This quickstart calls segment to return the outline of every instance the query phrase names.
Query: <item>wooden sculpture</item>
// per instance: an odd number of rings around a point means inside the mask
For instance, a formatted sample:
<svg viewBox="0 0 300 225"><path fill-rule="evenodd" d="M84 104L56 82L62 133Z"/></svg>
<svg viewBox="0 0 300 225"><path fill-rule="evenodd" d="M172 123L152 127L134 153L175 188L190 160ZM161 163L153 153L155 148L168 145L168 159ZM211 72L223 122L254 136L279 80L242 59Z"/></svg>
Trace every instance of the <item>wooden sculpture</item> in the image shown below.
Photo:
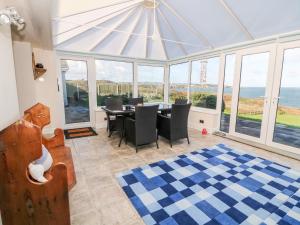
<svg viewBox="0 0 300 225"><path fill-rule="evenodd" d="M70 225L70 219L68 193L67 168L64 164L60 163L54 165L46 175L48 180L45 184L36 182L28 175L28 164L42 156L42 141L40 128L24 120L21 120L12 125L0 132L0 204L1 216L3 225Z"/></svg>
<svg viewBox="0 0 300 225"><path fill-rule="evenodd" d="M64 145L64 135L62 129L57 128L54 132L54 137L48 138L42 135L42 142L46 147L52 156L55 163L62 162L66 165L67 169L68 182L69 190L76 184L76 176L74 168L72 156L70 148ZM24 119L28 121L41 128L41 130L47 125L51 123L50 116L50 109L46 106L40 103L38 103L32 107L24 112Z"/></svg>

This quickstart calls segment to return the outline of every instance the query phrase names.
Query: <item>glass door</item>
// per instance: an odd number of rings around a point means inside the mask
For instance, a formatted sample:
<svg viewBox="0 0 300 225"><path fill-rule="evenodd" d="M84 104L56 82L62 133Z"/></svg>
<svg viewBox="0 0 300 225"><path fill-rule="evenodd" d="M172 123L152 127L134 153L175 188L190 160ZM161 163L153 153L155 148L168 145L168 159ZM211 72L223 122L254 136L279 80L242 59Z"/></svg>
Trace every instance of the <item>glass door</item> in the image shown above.
<svg viewBox="0 0 300 225"><path fill-rule="evenodd" d="M60 61L60 67L62 79L62 86L64 106L65 121L65 125L88 123L90 122L89 92L88 81L87 61L78 60L62 59Z"/></svg>
<svg viewBox="0 0 300 225"><path fill-rule="evenodd" d="M272 126L270 126L271 131L269 133L268 142L272 145L281 149L291 149L300 148L300 42L291 44L291 43L280 46L278 53L279 55L277 63L276 78L274 86L271 110L271 122Z"/></svg>
<svg viewBox="0 0 300 225"><path fill-rule="evenodd" d="M272 67L275 55L272 47L264 49L259 48L251 50L242 50L237 55L237 70L234 82L233 99L233 106L230 121L230 133L242 138L262 143L266 143L266 135L268 127L268 119L272 87L273 71Z"/></svg>

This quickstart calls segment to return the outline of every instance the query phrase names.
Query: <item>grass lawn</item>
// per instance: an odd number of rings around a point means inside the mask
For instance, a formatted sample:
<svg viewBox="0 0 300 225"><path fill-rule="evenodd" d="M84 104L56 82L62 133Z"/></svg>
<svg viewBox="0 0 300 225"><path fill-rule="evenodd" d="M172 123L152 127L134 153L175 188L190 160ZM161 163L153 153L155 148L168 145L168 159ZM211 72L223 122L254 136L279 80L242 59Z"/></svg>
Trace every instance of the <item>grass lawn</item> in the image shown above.
<svg viewBox="0 0 300 225"><path fill-rule="evenodd" d="M277 114L276 123L279 124L287 125L287 126L296 128L300 128L300 117L299 115L287 114ZM262 115L254 115L246 114L243 114L239 115L240 120L241 119L257 121L261 121L262 119ZM227 115L229 114L225 112L225 115Z"/></svg>

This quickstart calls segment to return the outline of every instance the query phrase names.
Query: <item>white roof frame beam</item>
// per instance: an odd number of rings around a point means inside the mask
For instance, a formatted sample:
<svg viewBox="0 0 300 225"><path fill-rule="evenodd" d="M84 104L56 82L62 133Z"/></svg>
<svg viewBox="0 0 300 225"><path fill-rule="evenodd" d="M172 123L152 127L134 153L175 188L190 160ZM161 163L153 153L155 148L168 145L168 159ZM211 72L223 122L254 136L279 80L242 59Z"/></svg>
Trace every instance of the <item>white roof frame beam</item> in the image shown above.
<svg viewBox="0 0 300 225"><path fill-rule="evenodd" d="M140 2L135 4L134 4L121 9L119 9L115 11L97 18L82 24L81 24L69 29L54 35L52 36L58 36L76 29L81 27L86 26L92 23L97 21L98 20L106 18L104 17L113 16L113 15L116 16L121 15L123 13L127 12L131 9L140 4ZM54 21L69 22L68 20L60 19L53 19ZM110 17L106 20L105 20L98 24L96 25L100 25L105 22L113 18L111 17ZM93 26L86 30L86 31L94 27L95 26ZM115 13L116 15L114 15ZM81 31L80 33L82 33Z"/></svg>
<svg viewBox="0 0 300 225"><path fill-rule="evenodd" d="M207 38L203 36L200 32L193 27L190 22L186 21L186 19L181 15L172 7L167 3L166 4L165 0L160 0L160 2L170 10L176 17L188 27L190 31L196 35L200 41L210 48L214 48L214 46L209 42Z"/></svg>
<svg viewBox="0 0 300 225"><path fill-rule="evenodd" d="M174 40L179 42L179 39L174 29L169 22L165 16L158 7L157 9L158 13L162 16L161 17L167 25L167 26L171 32L173 36L176 39ZM183 43L178 43L182 51L186 56L187 54L187 52L182 44ZM157 22L158 24L160 23L158 22Z"/></svg>
<svg viewBox="0 0 300 225"><path fill-rule="evenodd" d="M160 25L158 20L158 16L156 13L156 22L157 28L160 38L163 48L165 56L166 59L169 60L169 56L166 48L165 42L162 38L162 34Z"/></svg>
<svg viewBox="0 0 300 225"><path fill-rule="evenodd" d="M74 35L73 35L67 39L55 45L56 47L59 46L63 45L65 43L70 41L74 39L78 36L92 29L97 29L101 30L105 29L103 27L99 27L101 24L113 19L113 17L112 17L105 19L105 20L98 24L94 26L92 26L83 31L78 33ZM122 11L122 12L117 14L116 16L117 16L127 13L135 7L133 6L129 7L131 8L124 10L126 11ZM78 27L82 26L83 25L78 25ZM110 28L105 28L108 29Z"/></svg>
<svg viewBox="0 0 300 225"><path fill-rule="evenodd" d="M142 14L142 10L140 10L140 14L136 17L134 23L133 21L134 25L133 24L132 29L127 33L126 34L126 39L123 44L122 44L120 49L119 52L120 55L123 55L127 45L132 35L132 34L135 30L137 26L139 21L140 21Z"/></svg>
<svg viewBox="0 0 300 225"><path fill-rule="evenodd" d="M149 14L147 13L146 19L146 23L145 38L145 58L149 57L148 56L148 36L150 35L148 35L150 23Z"/></svg>
<svg viewBox="0 0 300 225"><path fill-rule="evenodd" d="M227 12L234 20L239 27L247 37L248 39L253 40L254 40L254 37L252 35L241 21L238 17L228 5L225 1L226 0L219 0L220 3L224 8Z"/></svg>
<svg viewBox="0 0 300 225"><path fill-rule="evenodd" d="M91 51L95 50L96 47L102 43L100 42L102 42L111 34L123 24L126 20L130 19L130 18L134 13L135 11L136 13L136 8L131 10L130 10L124 18L117 22L114 26L110 28L106 31L105 30L105 34L98 40L91 44L91 47L88 48L89 51Z"/></svg>
<svg viewBox="0 0 300 225"><path fill-rule="evenodd" d="M108 8L114 6L123 4L128 2L137 1L135 0L126 0L128 1L123 1L114 3L107 5L103 6L88 10L83 11L76 13L71 14L64 16L60 17L56 17L59 19L59 18L63 19L77 15L81 15L82 14L91 12L106 8Z"/></svg>

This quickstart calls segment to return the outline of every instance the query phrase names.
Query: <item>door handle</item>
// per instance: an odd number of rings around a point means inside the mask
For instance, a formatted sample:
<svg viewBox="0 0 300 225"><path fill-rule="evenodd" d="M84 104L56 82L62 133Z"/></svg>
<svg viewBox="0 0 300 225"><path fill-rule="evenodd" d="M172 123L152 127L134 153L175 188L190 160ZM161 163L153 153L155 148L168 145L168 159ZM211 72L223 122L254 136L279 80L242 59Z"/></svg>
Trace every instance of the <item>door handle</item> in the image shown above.
<svg viewBox="0 0 300 225"><path fill-rule="evenodd" d="M259 98L268 99L268 96L259 96Z"/></svg>
<svg viewBox="0 0 300 225"><path fill-rule="evenodd" d="M277 103L277 101L282 97L277 96L279 97L273 97L273 101L272 102L273 104Z"/></svg>

